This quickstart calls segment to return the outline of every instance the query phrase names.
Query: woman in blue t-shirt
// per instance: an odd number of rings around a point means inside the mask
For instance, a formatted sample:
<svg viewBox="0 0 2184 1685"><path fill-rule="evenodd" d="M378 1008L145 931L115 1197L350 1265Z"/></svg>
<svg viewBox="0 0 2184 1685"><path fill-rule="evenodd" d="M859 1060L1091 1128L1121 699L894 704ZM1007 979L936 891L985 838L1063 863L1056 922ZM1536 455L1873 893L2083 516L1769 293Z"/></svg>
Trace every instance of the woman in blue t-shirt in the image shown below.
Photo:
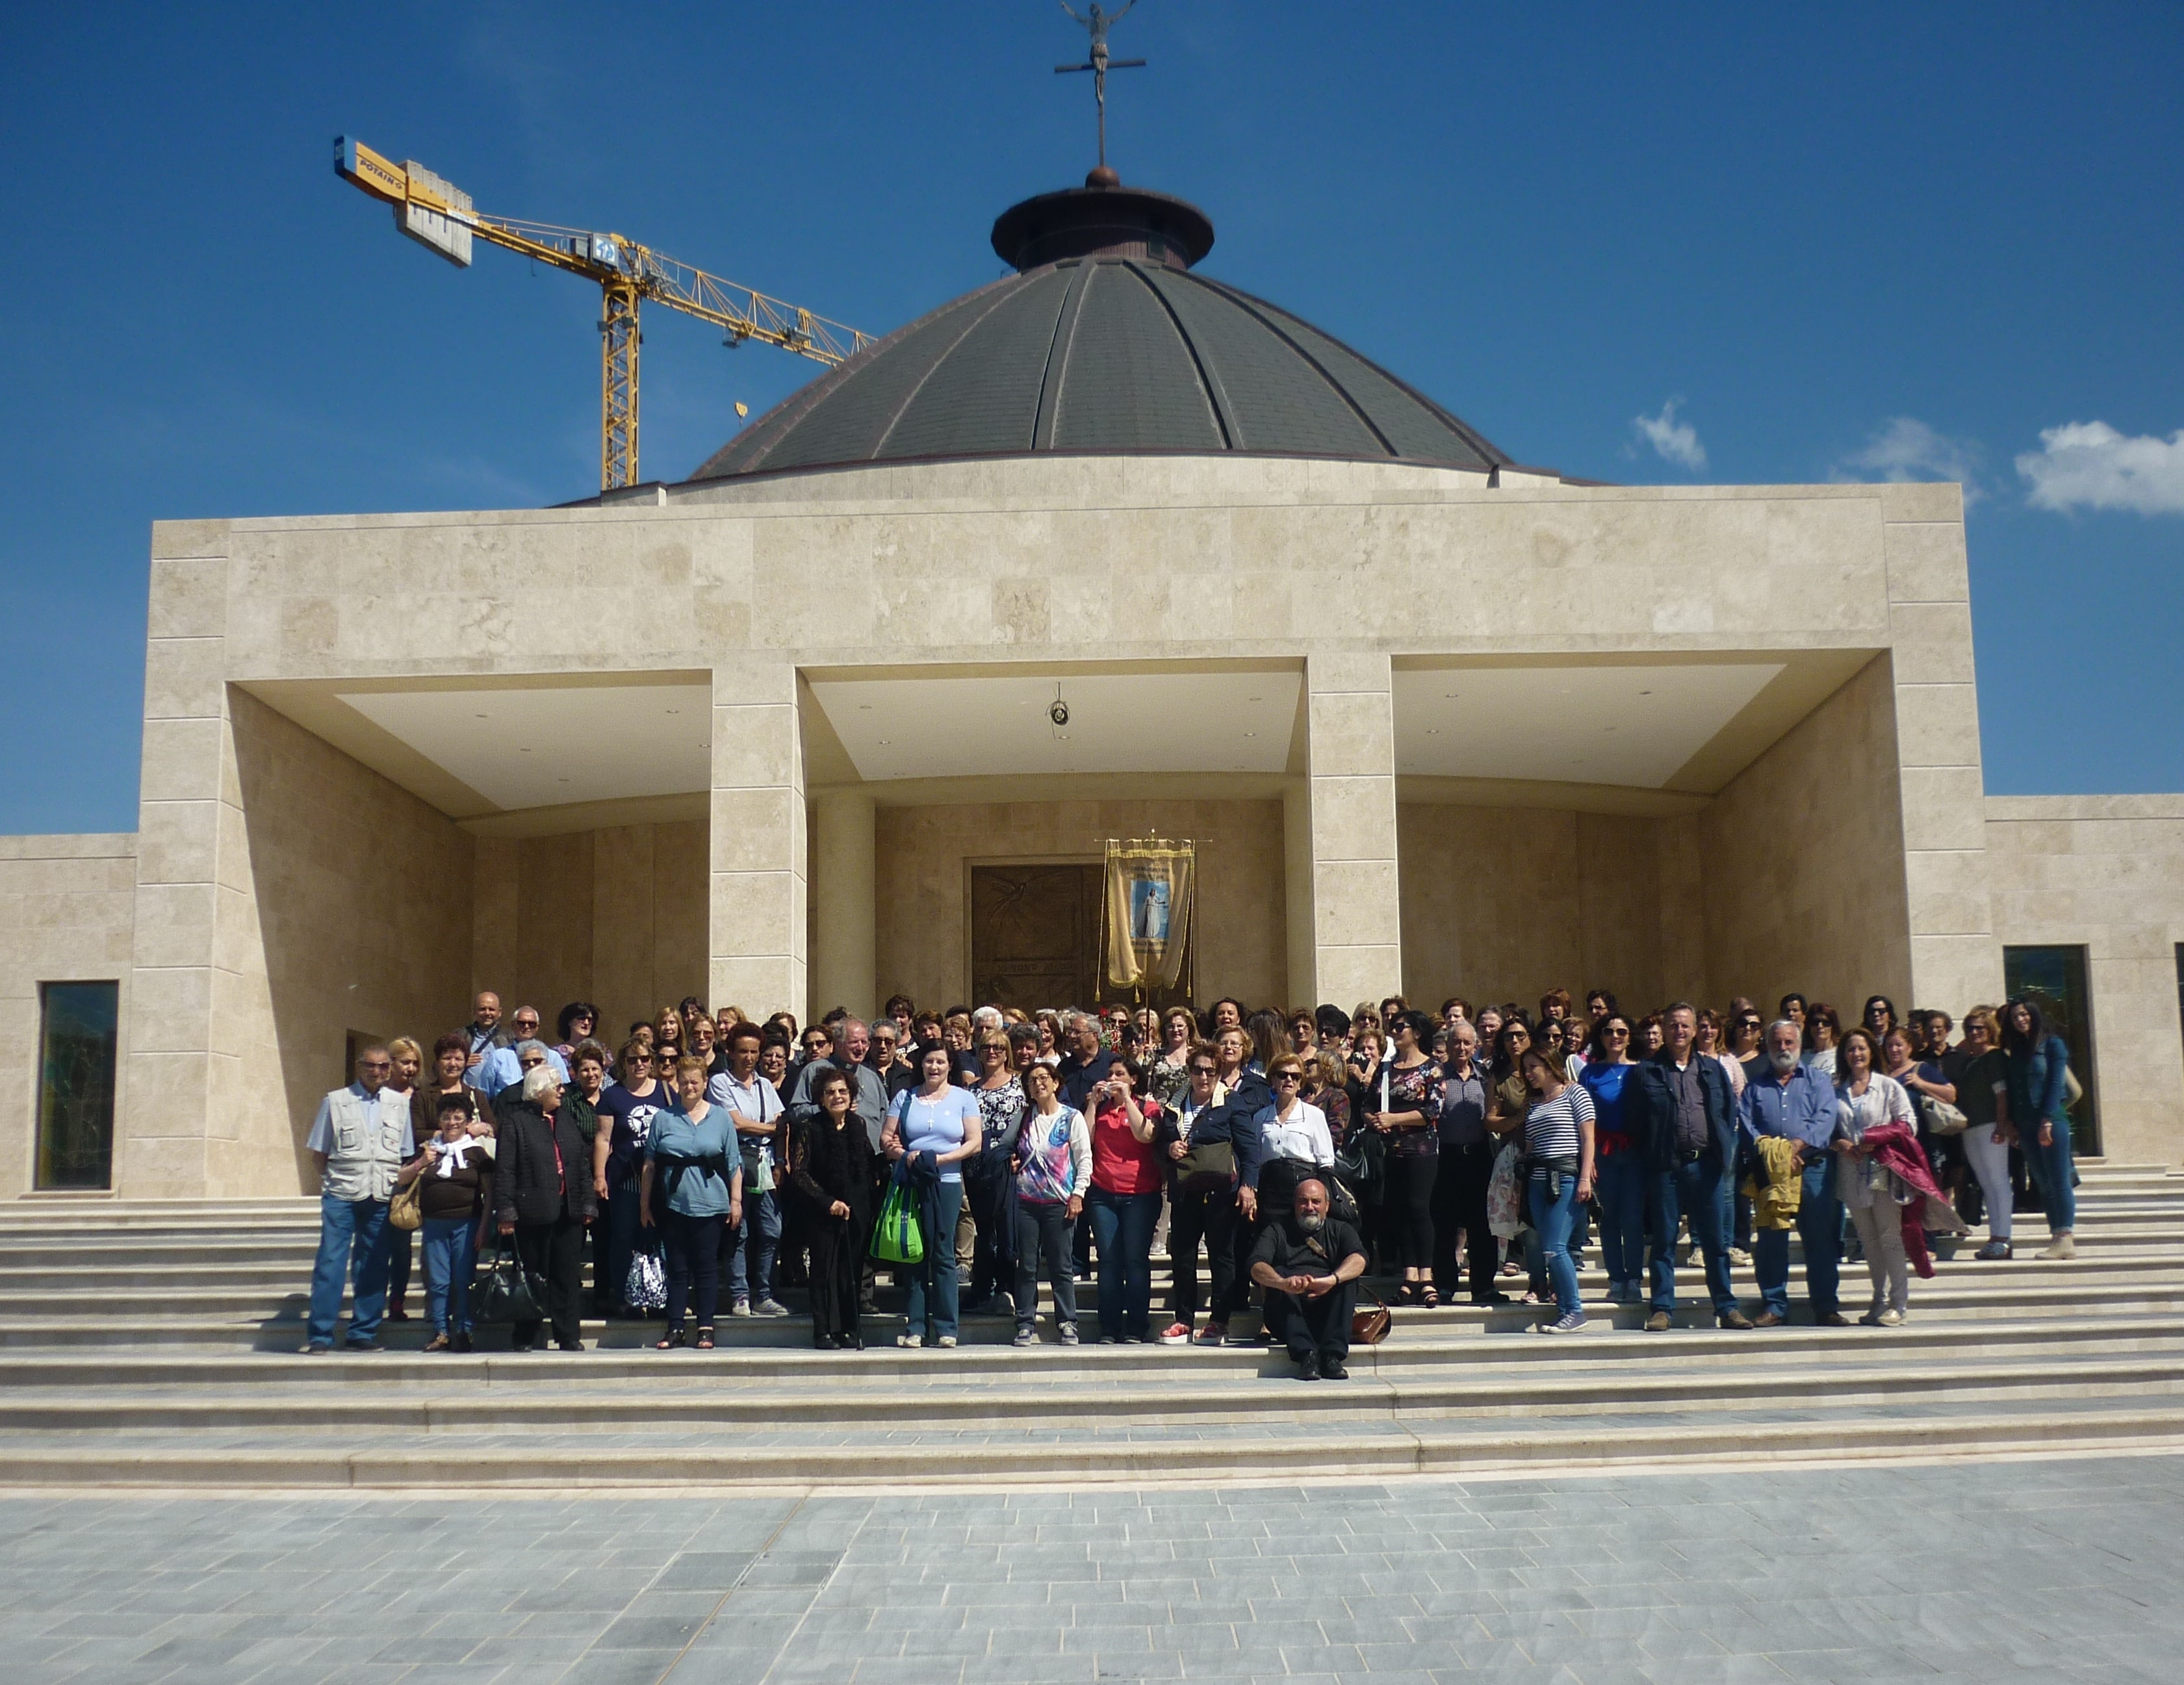
<svg viewBox="0 0 2184 1685"><path fill-rule="evenodd" d="M934 1154L939 1185L930 1200L921 1199L922 1208L929 1213L922 1263L907 1268L907 1325L896 1342L901 1347L925 1344L946 1348L957 1345L958 1297L955 1235L963 1202L962 1163L979 1151L983 1142L982 1113L975 1094L952 1083L953 1054L944 1044L927 1046L919 1057L920 1084L897 1095L889 1107L883 1135L883 1151L892 1163L923 1152Z"/></svg>
<svg viewBox="0 0 2184 1685"><path fill-rule="evenodd" d="M742 1219L742 1163L727 1110L707 1103L708 1062L692 1054L677 1060L674 1078L680 1108L655 1113L646 1147L640 1189L640 1221L648 1226L654 1222L653 1191L656 1181L665 1182L665 1208L660 1217L666 1243L667 1329L656 1349L667 1350L683 1346L686 1306L694 1314L697 1350L712 1350L722 1236Z"/></svg>

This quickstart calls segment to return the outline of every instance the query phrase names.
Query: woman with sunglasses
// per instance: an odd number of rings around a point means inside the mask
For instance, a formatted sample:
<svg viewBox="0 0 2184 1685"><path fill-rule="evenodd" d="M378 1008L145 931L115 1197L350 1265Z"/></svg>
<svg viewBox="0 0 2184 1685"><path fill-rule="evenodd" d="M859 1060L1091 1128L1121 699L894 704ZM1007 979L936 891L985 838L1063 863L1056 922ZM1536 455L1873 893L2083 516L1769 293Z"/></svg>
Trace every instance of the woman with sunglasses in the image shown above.
<svg viewBox="0 0 2184 1685"><path fill-rule="evenodd" d="M1435 1308L1440 1302L1430 1275L1433 1258L1432 1192L1438 1165L1438 1125L1442 1102L1443 1072L1427 1050L1432 1034L1432 1022L1424 1013L1406 1010L1392 1018L1396 1053L1375 1079L1369 1078L1362 1121L1387 1141L1383 1229L1391 1263L1402 1270L1399 1299Z"/></svg>
<svg viewBox="0 0 2184 1685"><path fill-rule="evenodd" d="M1334 1143L1324 1113L1302 1099L1303 1063L1295 1054L1278 1055L1268 1077L1274 1099L1259 1111L1239 1142L1236 1152L1240 1184L1236 1198L1240 1215L1256 1225L1263 1211L1271 1214L1293 1208L1296 1183L1306 1176L1323 1174L1332 1169L1334 1158Z"/></svg>
<svg viewBox="0 0 2184 1685"><path fill-rule="evenodd" d="M1228 1093L1217 1080L1216 1054L1202 1044L1191 1049L1185 1069L1186 1086L1170 1105L1156 1139L1168 1159L1169 1227L1167 1240L1172 1275L1172 1322L1159 1336L1162 1344L1190 1343L1200 1303L1198 1257L1202 1242L1209 1260L1211 1318L1201 1342L1218 1345L1226 1333L1227 1305L1234 1286L1234 1167L1233 1144L1223 1105Z"/></svg>
<svg viewBox="0 0 2184 1685"><path fill-rule="evenodd" d="M602 1091L596 1107L601 1124L593 1142L592 1170L601 1214L595 1237L594 1298L606 1318L635 1315L626 1298L630 1265L640 1240L639 1190L642 1166L655 1116L673 1105L672 1096L656 1076L651 1043L633 1039L621 1051L619 1080Z"/></svg>
<svg viewBox="0 0 2184 1685"><path fill-rule="evenodd" d="M1522 1018L1510 1012L1502 1015L1490 1072L1486 1126L1491 1135L1507 1143L1500 1151L1521 1154L1524 1127L1531 1103L1531 1094L1521 1072L1521 1059L1534 1046L1530 1029ZM1524 1303L1535 1304L1544 1302L1548 1288L1544 1261L1525 1211L1520 1208L1520 1228L1509 1236L1510 1255L1501 1270L1505 1277L1524 1273L1529 1277ZM1516 1260L1520 1235L1531 1237L1523 1241L1524 1264ZM1524 1208L1524 1195L1519 1188L1519 1206Z"/></svg>
<svg viewBox="0 0 2184 1685"><path fill-rule="evenodd" d="M1940 1062L1956 1087L1958 1105L1969 1120L1958 1140L1980 1191L1990 1239L1974 1256L1982 1261L2002 1261L2012 1258L2013 1197L2009 1158L2014 1132L2008 1126L2006 1063L1997 1015L1992 1006L1978 1005L1965 1014L1961 1045Z"/></svg>
<svg viewBox="0 0 2184 1685"><path fill-rule="evenodd" d="M974 1052L979 1063L979 1080L970 1090L978 1106L983 1130L983 1147L966 1167L965 1201L975 1224L969 1298L960 1307L962 1314L980 1314L996 1308L994 1302L1013 1281L1015 1228L1009 1209L1010 1163L1026 1106L1025 1096L1012 1060L1008 1035L997 1029L979 1033Z"/></svg>
<svg viewBox="0 0 2184 1685"><path fill-rule="evenodd" d="M1635 1147L1626 1111L1628 1080L1636 1063L1630 1055L1631 1024L1624 1014L1611 1011L1597 1022L1581 1084L1592 1105L1595 1121L1596 1172L1594 1186L1597 1198L1604 1266L1609 1276L1609 1303L1636 1306L1641 1301L1645 1275L1646 1172L1644 1154Z"/></svg>
<svg viewBox="0 0 2184 1685"><path fill-rule="evenodd" d="M1101 1343L1141 1343L1150 1340L1150 1252L1162 1205L1164 1157L1154 1144L1163 1108L1149 1096L1141 1101L1134 1091L1144 1068L1118 1058L1089 1092L1087 1104L1091 1114L1092 1185L1086 1202L1098 1258L1097 1292Z"/></svg>

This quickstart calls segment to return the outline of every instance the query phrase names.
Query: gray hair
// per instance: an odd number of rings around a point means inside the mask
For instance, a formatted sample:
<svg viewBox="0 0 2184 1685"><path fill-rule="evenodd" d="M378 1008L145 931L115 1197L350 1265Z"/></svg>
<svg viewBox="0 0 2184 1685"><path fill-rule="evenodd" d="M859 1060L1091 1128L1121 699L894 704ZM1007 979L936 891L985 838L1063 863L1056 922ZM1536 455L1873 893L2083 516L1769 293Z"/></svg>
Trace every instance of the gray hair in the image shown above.
<svg viewBox="0 0 2184 1685"><path fill-rule="evenodd" d="M1787 1029L1802 1043L1802 1030L1792 1019L1779 1017L1768 1024L1763 1033L1764 1038L1770 1041L1776 1029Z"/></svg>
<svg viewBox="0 0 2184 1685"><path fill-rule="evenodd" d="M1006 1020L1000 1009L989 1004L978 1007L972 1014L974 1027L990 1029L1001 1028Z"/></svg>
<svg viewBox="0 0 2184 1685"><path fill-rule="evenodd" d="M864 1033L870 1036L872 1027L863 1019L850 1015L838 1021L834 1030L834 1045L840 1046L852 1033Z"/></svg>
<svg viewBox="0 0 2184 1685"><path fill-rule="evenodd" d="M1084 1029L1089 1029L1097 1033L1100 1027L1099 1020L1092 1014L1081 1010L1072 1009L1062 1015L1066 1029L1071 1034Z"/></svg>
<svg viewBox="0 0 2184 1685"><path fill-rule="evenodd" d="M544 1101L549 1091L559 1091L562 1086L561 1080L549 1063L534 1067L525 1073L521 1086L522 1097L525 1101L536 1103Z"/></svg>

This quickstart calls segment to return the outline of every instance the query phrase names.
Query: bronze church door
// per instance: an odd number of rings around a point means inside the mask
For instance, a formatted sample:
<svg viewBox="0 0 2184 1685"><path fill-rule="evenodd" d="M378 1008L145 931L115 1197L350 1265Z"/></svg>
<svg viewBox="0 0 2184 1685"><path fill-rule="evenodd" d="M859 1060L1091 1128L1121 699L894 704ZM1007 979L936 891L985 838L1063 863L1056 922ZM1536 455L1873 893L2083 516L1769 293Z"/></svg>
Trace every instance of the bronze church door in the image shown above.
<svg viewBox="0 0 2184 1685"><path fill-rule="evenodd" d="M1040 1007L1090 1003L1096 998L1099 925L1102 884L1101 868L1097 863L975 866L971 868L972 999L1034 1011Z"/></svg>

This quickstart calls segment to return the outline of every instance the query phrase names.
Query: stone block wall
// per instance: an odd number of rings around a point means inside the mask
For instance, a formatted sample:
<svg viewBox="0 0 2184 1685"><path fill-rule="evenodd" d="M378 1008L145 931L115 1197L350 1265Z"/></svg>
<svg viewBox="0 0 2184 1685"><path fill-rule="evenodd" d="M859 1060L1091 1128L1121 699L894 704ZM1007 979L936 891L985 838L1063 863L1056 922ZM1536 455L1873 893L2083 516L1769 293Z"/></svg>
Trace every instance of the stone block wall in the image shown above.
<svg viewBox="0 0 2184 1685"><path fill-rule="evenodd" d="M2179 942L2184 942L2184 795L2159 796L1986 798L1986 858L1998 946L2082 946L2087 951L2095 1086L2105 1154L2120 1160L2184 1164L2184 1026L2179 1026Z"/></svg>
<svg viewBox="0 0 2184 1685"><path fill-rule="evenodd" d="M118 1052L117 1084L125 1071L129 977L136 880L136 838L125 834L0 838L0 1197L29 1192L35 1175L39 1086L41 982L114 981L121 987L121 1046Z"/></svg>

